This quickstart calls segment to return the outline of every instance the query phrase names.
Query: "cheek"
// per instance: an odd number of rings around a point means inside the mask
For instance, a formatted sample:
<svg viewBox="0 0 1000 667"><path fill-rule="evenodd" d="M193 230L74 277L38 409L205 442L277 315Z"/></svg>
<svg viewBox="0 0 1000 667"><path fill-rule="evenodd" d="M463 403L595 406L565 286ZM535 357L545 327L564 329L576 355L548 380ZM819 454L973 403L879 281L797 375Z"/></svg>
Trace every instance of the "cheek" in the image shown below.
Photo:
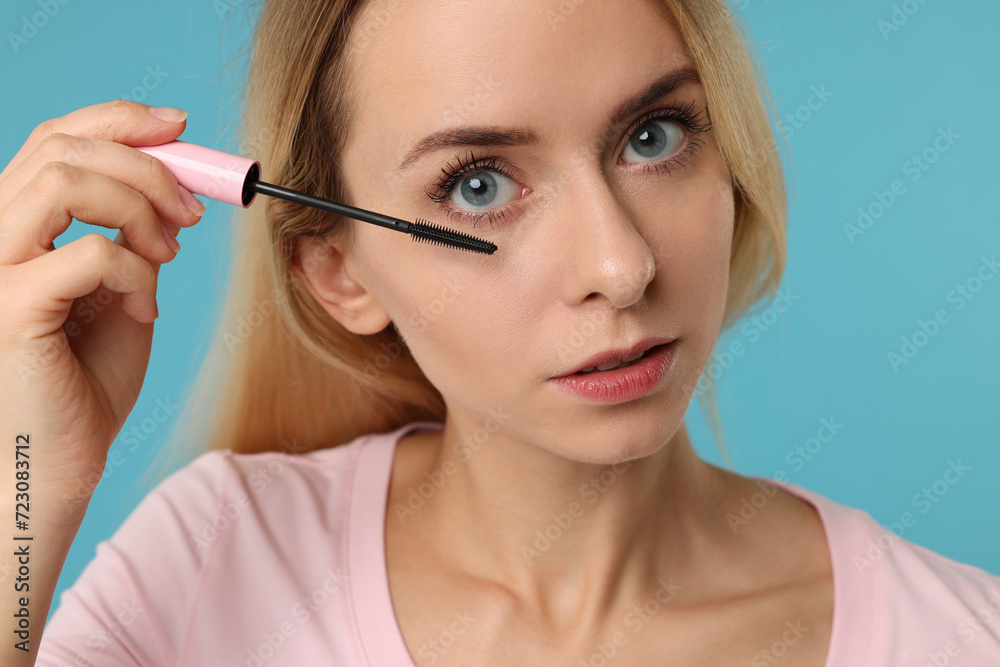
<svg viewBox="0 0 1000 667"><path fill-rule="evenodd" d="M706 179L694 187L678 188L663 199L659 210L670 212L649 218L659 221L648 237L657 261L656 294L651 298L659 304L671 325L678 328L691 345L699 351L697 356L708 355L719 333L727 299L734 216L733 192L728 180Z"/></svg>
<svg viewBox="0 0 1000 667"><path fill-rule="evenodd" d="M646 236L657 262L657 275L662 278L661 284L670 289L670 298L685 300L696 297L704 303L704 299L720 292L724 295L727 287L734 219L734 201L731 187L727 181L710 180L697 184L692 183L667 193L654 201L645 218L654 222Z"/></svg>
<svg viewBox="0 0 1000 667"><path fill-rule="evenodd" d="M725 295L728 287L729 270L735 213L732 189L728 182L706 187L699 205L700 210L691 218L703 221L703 227L693 230L696 240L693 247L698 248L698 254L701 264L701 277L707 287L712 286L713 292Z"/></svg>
<svg viewBox="0 0 1000 667"><path fill-rule="evenodd" d="M372 273L381 302L426 377L444 396L472 406L506 403L505 396L518 394L514 374L508 372L512 359L527 359L532 318L528 312L528 302L514 286L520 285L513 266L489 256L481 256L461 250L415 243L404 234L376 229L376 233L399 236L403 241L381 246L381 259Z"/></svg>

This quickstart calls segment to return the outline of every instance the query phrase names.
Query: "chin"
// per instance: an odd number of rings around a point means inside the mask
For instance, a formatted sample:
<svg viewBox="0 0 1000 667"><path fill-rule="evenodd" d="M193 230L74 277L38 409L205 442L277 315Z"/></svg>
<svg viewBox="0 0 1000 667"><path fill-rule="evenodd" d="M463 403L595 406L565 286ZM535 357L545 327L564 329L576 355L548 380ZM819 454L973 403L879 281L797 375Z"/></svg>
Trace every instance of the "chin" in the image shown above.
<svg viewBox="0 0 1000 667"><path fill-rule="evenodd" d="M555 452L566 458L583 463L602 465L618 464L642 459L656 453L666 446L681 425L681 419L671 420L667 423L660 421L655 422L647 418L640 421L628 418L627 425L622 426L618 424L618 420L608 420L606 429L599 428L589 429L588 438L577 440L576 444L565 451Z"/></svg>

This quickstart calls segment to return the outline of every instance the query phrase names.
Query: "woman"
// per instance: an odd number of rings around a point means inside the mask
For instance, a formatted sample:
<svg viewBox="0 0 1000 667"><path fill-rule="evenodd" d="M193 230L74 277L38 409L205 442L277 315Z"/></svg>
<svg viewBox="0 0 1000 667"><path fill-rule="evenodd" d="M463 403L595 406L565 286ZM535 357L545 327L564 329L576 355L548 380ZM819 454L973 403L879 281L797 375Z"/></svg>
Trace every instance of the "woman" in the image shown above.
<svg viewBox="0 0 1000 667"><path fill-rule="evenodd" d="M217 337L212 362L225 370L211 428L196 436L214 448L165 481L144 500L65 595L37 650L1 649L5 664L237 665L785 664L823 666L1000 662L998 631L1000 580L881 532L870 517L795 487L739 476L696 457L682 420L719 333L777 286L784 264L784 188L757 76L724 1L583 3L329 3L301 0L267 4L257 29L244 132L277 183L403 217L428 217L498 244L492 257L414 243L402 235L275 201L246 211L226 323L257 312L251 331ZM156 234L196 224L198 207L161 166L128 147L167 142L183 132L183 118L155 119L142 104L88 107L40 126L2 175L5 287L20 309L5 333L6 422L30 431L36 539L50 546L33 554L34 638L89 497L78 485L102 459L137 395L149 353L156 269L174 255ZM52 242L71 214L123 231L116 246L87 238L54 250ZM71 305L100 286L121 294L91 325ZM603 354L634 361L640 372L605 369ZM68 341L48 355L38 339ZM10 619L20 607L5 597L3 612ZM576 373L601 364L593 378Z"/></svg>

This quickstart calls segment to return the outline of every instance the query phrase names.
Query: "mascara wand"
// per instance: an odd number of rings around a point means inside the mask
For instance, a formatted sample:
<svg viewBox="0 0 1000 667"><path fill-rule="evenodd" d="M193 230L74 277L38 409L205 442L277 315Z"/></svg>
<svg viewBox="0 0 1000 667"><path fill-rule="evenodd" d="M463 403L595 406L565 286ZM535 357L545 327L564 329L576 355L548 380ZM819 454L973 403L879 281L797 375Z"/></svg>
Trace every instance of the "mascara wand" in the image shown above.
<svg viewBox="0 0 1000 667"><path fill-rule="evenodd" d="M442 228L420 218L412 222L313 196L262 181L260 162L187 142L175 140L156 146L133 147L162 161L175 176L179 184L195 194L246 208L255 200L257 194L262 194L410 234L413 240L453 247L485 254L494 254L497 245L463 233Z"/></svg>

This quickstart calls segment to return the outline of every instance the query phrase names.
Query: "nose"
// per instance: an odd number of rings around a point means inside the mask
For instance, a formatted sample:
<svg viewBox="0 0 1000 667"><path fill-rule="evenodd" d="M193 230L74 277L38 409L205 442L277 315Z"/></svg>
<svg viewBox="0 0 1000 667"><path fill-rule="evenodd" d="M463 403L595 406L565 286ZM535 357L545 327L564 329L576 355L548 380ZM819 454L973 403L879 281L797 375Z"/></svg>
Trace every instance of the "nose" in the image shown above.
<svg viewBox="0 0 1000 667"><path fill-rule="evenodd" d="M565 302L572 305L603 296L618 308L625 308L641 300L655 273L655 258L651 248L636 226L635 213L627 208L627 194L614 191L598 165L594 163L574 170L563 183L559 217L565 220L565 232L557 245L569 256L564 256L563 295Z"/></svg>

